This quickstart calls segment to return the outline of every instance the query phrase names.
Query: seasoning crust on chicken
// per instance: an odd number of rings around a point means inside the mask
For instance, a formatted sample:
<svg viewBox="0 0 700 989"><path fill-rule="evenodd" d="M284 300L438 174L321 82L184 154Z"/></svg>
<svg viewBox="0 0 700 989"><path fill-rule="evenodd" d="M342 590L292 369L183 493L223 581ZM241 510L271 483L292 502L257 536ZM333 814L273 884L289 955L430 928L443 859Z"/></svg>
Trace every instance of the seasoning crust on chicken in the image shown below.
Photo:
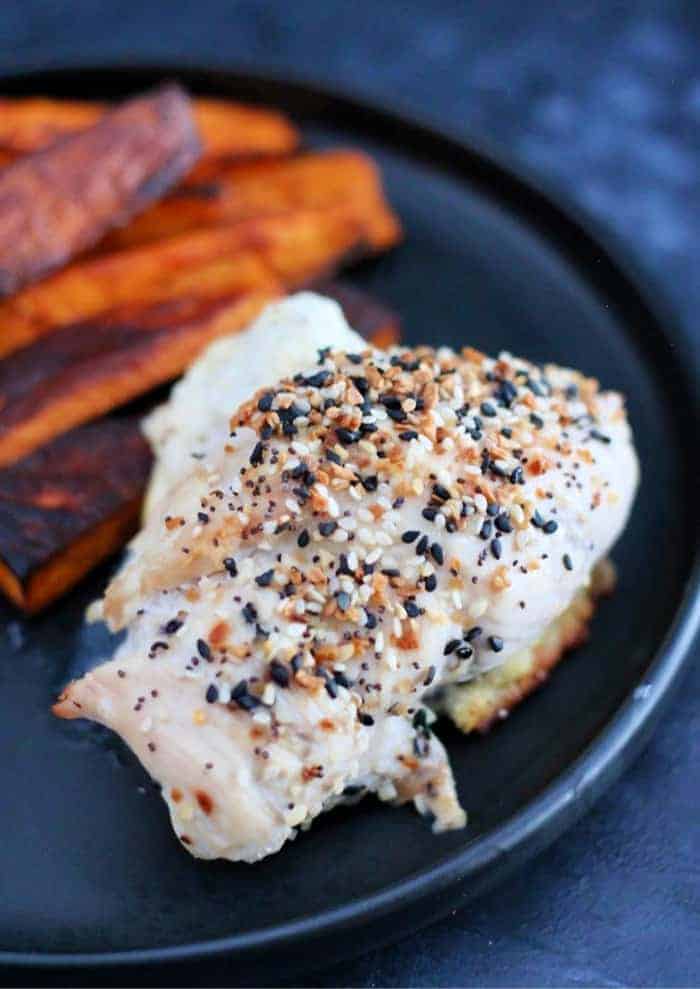
<svg viewBox="0 0 700 989"><path fill-rule="evenodd" d="M175 480L165 482L122 571L109 586L101 611L113 629L129 629L113 660L68 687L55 709L63 717L91 717L120 733L161 786L177 835L194 855L253 861L280 848L295 830L338 801L368 789L393 802L412 800L441 830L465 823L444 749L431 730L432 715L426 705L437 693L458 721L460 685L476 685L536 647L555 627L572 634L562 616L579 615L582 589L624 526L637 482L637 464L621 398L572 370L537 366L503 353L496 361L468 347L460 354L423 347L411 350L320 351L315 363L258 392L232 412L226 431Z"/></svg>

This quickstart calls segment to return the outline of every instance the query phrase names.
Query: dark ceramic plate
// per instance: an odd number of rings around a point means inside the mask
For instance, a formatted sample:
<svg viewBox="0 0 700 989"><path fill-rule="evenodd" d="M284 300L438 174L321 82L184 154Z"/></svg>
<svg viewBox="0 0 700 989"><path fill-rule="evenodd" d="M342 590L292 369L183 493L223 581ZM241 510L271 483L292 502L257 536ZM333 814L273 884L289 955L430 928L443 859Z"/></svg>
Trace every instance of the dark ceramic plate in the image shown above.
<svg viewBox="0 0 700 989"><path fill-rule="evenodd" d="M134 759L112 736L92 726L57 721L48 706L65 681L107 653L107 635L81 626L83 609L108 578L104 570L42 617L27 623L6 611L5 655L0 670L0 792L4 809L0 859L0 946L6 964L42 967L177 963L176 980L185 962L225 955L232 978L271 978L367 948L435 918L485 889L556 837L582 813L640 749L664 711L670 690L686 663L698 616L697 575L691 575L696 544L698 494L692 456L697 434L697 376L673 320L640 278L621 265L578 219L493 156L376 108L308 86L223 73L158 67L37 73L2 81L2 92L113 99L176 75L191 91L267 102L289 111L312 144L349 143L365 148L379 157L390 197L406 224L406 244L392 255L356 271L355 279L397 307L404 316L407 339L515 352L574 365L627 394L645 477L629 525L614 553L621 577L616 595L599 607L589 644L566 660L547 686L487 737L465 738L443 728L463 801L470 813L469 829L436 837L413 810L384 807L374 800L329 814L281 853L253 867L195 862L172 838L163 803Z"/></svg>

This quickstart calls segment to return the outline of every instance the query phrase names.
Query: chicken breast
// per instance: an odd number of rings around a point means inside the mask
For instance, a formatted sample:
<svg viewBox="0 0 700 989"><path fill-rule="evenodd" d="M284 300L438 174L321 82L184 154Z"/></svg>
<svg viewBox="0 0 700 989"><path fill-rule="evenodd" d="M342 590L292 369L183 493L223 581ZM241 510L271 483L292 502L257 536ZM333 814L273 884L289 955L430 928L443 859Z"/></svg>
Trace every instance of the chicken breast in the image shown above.
<svg viewBox="0 0 700 989"><path fill-rule="evenodd" d="M442 830L464 824L446 754L432 731L427 701L435 696L460 721L460 694L535 652L548 635L569 636L596 561L605 555L626 523L639 471L621 398L572 370L538 366L504 353L494 360L474 350L374 350L321 350L315 361L226 412L212 411L201 459L178 460L165 479L122 571L109 586L101 612L112 628L128 630L113 659L68 687L54 710L63 717L91 717L121 734L161 786L177 835L193 855L253 861L276 850L301 826L338 801L368 790L394 802L410 800ZM320 303L296 299L275 307L275 319L282 323L290 306L290 332L300 306L315 323ZM228 396L211 390L207 402L226 405ZM176 419L160 435L173 442Z"/></svg>

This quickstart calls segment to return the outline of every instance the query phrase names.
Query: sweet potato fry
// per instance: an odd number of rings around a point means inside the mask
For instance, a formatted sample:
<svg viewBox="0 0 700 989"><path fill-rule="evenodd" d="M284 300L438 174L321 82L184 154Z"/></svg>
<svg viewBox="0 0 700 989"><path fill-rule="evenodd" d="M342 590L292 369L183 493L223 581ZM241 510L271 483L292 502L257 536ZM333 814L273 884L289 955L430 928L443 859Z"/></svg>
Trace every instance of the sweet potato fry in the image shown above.
<svg viewBox="0 0 700 989"><path fill-rule="evenodd" d="M320 211L307 210L243 221L234 225L186 235L150 245L81 261L0 303L0 356L4 356L67 324L84 320L118 306L150 303L195 294L200 297L224 294L239 283L238 254L253 251L287 287L297 287L336 269L345 258L366 253L365 223L357 217L353 206L343 205Z"/></svg>
<svg viewBox="0 0 700 989"><path fill-rule="evenodd" d="M141 435L138 417L109 418L72 430L9 467L0 468L0 589L19 607L30 613L40 610L73 587L88 571L121 548L137 526L142 496L150 473L151 456ZM339 301L352 325L367 339L382 347L390 334L392 343L397 341L399 319L395 313L359 289L334 280L314 287Z"/></svg>
<svg viewBox="0 0 700 989"><path fill-rule="evenodd" d="M36 612L58 597L80 580L83 575L124 544L136 528L142 495L151 468L151 455L136 418L101 420L68 433L14 465L0 470L0 589L19 607L28 612Z"/></svg>
<svg viewBox="0 0 700 989"><path fill-rule="evenodd" d="M48 149L27 156L0 171L0 295L6 295L62 265L77 254L93 246L112 228L124 223L168 190L194 164L201 150L187 95L177 87L171 86L121 105L87 130L54 143Z"/></svg>
<svg viewBox="0 0 700 989"><path fill-rule="evenodd" d="M203 155L207 158L236 159L268 154L285 154L295 149L299 142L298 132L286 117L275 110L229 101L199 98L193 101L195 118L203 142ZM85 129L96 123L109 108L104 104L85 101L72 101L42 98L1 98L0 103L0 152L12 157L44 149L59 138Z"/></svg>
<svg viewBox="0 0 700 989"><path fill-rule="evenodd" d="M143 306L125 306L87 321L65 327L36 344L23 349L0 363L0 466L12 463L55 436L96 417L177 376L207 343L222 333L233 332L247 324L270 299L281 293L281 289L254 255L238 257L239 286L222 298L185 298Z"/></svg>
<svg viewBox="0 0 700 989"><path fill-rule="evenodd" d="M182 186L121 229L111 233L100 247L100 251L130 247L199 229L302 208L322 209L339 204L353 204L358 213L366 218L368 241L374 250L384 250L396 243L400 235L399 223L384 199L379 172L371 158L361 152L346 150L332 150L277 160L264 160L220 168L217 177L207 182Z"/></svg>

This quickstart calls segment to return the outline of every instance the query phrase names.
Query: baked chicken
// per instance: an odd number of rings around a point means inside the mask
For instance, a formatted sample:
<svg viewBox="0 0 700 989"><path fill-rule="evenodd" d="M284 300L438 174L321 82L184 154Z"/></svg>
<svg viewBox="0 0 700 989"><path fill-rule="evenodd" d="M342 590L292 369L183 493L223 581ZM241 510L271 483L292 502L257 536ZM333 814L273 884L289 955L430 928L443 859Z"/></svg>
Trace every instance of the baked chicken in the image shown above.
<svg viewBox="0 0 700 989"><path fill-rule="evenodd" d="M586 625L592 571L622 531L633 499L639 470L621 397L572 370L533 364L504 353L494 360L475 350L417 349L372 350L351 333L334 303L304 293L269 308L249 332L215 344L146 426L159 459L143 528L94 615L127 634L112 659L68 686L54 709L59 716L95 719L120 734L161 786L178 839L196 857L254 861L277 850L324 809L370 790L389 802L411 801L440 831L465 823L445 749L431 729L433 704L443 707L467 730L495 717L522 678L535 680L538 650L544 647L549 665ZM474 714L474 686L490 684L481 712ZM498 670L514 671L499 682Z"/></svg>

